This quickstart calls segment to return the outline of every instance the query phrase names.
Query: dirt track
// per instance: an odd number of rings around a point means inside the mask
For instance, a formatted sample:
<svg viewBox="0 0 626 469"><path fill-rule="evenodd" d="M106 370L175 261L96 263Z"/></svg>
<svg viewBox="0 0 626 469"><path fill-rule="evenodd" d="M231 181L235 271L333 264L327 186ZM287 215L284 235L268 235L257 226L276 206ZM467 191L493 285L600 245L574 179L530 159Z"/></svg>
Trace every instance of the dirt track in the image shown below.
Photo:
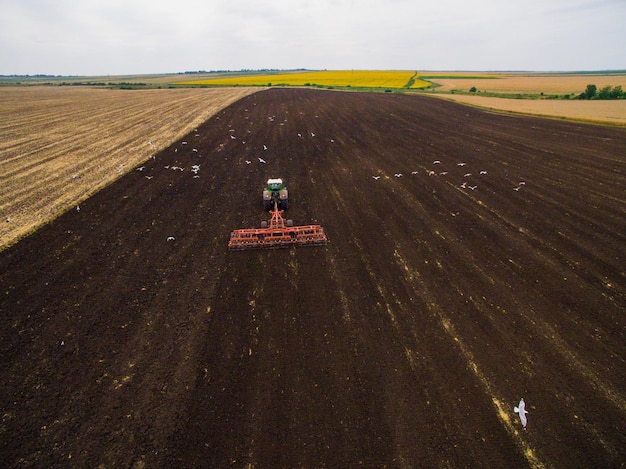
<svg viewBox="0 0 626 469"><path fill-rule="evenodd" d="M260 92L236 102L170 148L44 228L0 254L0 313L5 324L0 333L0 460L13 467L462 467L620 467L626 459L626 302L625 245L626 129L493 114L426 97L285 89ZM292 203L288 215L298 223L322 223L331 241L326 247L228 253L226 245L230 229L255 226L264 218L259 195L265 178L280 176L288 182ZM512 410L522 396L526 399L529 423L525 432Z"/></svg>

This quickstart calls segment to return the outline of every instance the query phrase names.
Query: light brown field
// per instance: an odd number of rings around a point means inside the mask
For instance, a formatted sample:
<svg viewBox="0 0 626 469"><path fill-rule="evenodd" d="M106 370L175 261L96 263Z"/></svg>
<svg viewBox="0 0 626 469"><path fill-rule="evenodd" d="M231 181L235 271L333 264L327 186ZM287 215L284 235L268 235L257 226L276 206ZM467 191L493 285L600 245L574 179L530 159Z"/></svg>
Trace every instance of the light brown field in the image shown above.
<svg viewBox="0 0 626 469"><path fill-rule="evenodd" d="M539 95L543 93L545 97L562 96L568 94L575 96L584 91L589 84L595 84L599 90L606 86L621 86L626 90L626 75L593 75L589 74L569 75L526 73L491 73L498 78L486 79L463 78L470 73L451 72L428 72L432 75L460 76L457 78L433 78L431 81L439 86L428 91L434 95L454 101L495 110L569 119L616 125L626 125L626 100L606 101L587 101L556 99L518 99L503 97L484 96L479 93L495 93L505 95L517 94L524 95ZM467 92L474 86L479 92L474 95L450 94L455 91Z"/></svg>
<svg viewBox="0 0 626 469"><path fill-rule="evenodd" d="M595 84L599 90L605 86L621 86L626 90L626 74L618 75L590 75L586 74L576 75L537 74L533 73L518 74L492 73L498 78L488 79L460 78L435 78L431 81L441 86L436 90L448 92L455 90L469 91L470 88L475 87L481 92L533 94L558 95L570 94L577 95L583 92L589 84ZM453 73L441 72L440 75L456 75Z"/></svg>
<svg viewBox="0 0 626 469"><path fill-rule="evenodd" d="M433 94L435 96L463 103L495 110L560 118L608 124L626 125L626 100L613 100L609 101L601 100L537 100L489 97L477 95Z"/></svg>
<svg viewBox="0 0 626 469"><path fill-rule="evenodd" d="M246 95L256 92L259 88L190 89L160 89L136 91L98 89L77 87L6 87L0 90L0 250L86 198L190 131L224 107Z"/></svg>

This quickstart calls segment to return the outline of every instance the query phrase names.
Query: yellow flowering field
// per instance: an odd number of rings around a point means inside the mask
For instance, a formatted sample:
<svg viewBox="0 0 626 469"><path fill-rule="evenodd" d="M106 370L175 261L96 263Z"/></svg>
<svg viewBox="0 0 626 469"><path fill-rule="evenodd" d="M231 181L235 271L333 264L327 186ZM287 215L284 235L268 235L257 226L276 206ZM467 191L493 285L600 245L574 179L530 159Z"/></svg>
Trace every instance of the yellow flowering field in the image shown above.
<svg viewBox="0 0 626 469"><path fill-rule="evenodd" d="M246 75L189 81L176 83L186 85L265 86L272 85L349 87L362 88L418 88L430 86L427 82L419 80L419 75L414 71L350 70L341 71L314 71L270 74Z"/></svg>

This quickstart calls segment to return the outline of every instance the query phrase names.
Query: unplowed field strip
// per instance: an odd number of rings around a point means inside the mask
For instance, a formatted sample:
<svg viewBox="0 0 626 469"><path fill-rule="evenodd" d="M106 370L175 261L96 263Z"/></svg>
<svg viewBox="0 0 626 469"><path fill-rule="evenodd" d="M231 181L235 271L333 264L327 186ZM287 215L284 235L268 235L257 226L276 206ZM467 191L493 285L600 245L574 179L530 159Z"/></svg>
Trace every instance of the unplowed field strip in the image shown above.
<svg viewBox="0 0 626 469"><path fill-rule="evenodd" d="M68 212L0 254L0 312L6 324L0 332L1 411L0 458L14 466L141 467L619 467L626 458L626 297L625 246L626 129L491 113L428 97L307 90L272 89L243 97L130 172ZM231 229L256 227L264 218L260 193L267 177L284 177L291 195L287 216L297 224L320 223L330 239L328 246L230 253L225 249ZM523 430L513 408L522 396L528 405L528 428Z"/></svg>

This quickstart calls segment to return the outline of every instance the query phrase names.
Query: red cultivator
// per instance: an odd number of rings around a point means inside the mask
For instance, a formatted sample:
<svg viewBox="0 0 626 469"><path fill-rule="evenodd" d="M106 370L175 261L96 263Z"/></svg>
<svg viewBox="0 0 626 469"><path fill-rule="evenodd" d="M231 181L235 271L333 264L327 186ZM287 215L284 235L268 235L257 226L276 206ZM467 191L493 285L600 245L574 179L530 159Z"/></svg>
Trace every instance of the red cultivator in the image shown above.
<svg viewBox="0 0 626 469"><path fill-rule="evenodd" d="M294 245L299 246L322 245L327 244L327 238L322 227L318 225L294 226L292 220L285 221L282 216L283 211L278 209L278 205L275 202L274 209L270 212L272 216L268 227L268 222L262 222L261 228L255 229L240 229L232 231L228 245L228 250L242 250L264 248L275 248L286 247Z"/></svg>

